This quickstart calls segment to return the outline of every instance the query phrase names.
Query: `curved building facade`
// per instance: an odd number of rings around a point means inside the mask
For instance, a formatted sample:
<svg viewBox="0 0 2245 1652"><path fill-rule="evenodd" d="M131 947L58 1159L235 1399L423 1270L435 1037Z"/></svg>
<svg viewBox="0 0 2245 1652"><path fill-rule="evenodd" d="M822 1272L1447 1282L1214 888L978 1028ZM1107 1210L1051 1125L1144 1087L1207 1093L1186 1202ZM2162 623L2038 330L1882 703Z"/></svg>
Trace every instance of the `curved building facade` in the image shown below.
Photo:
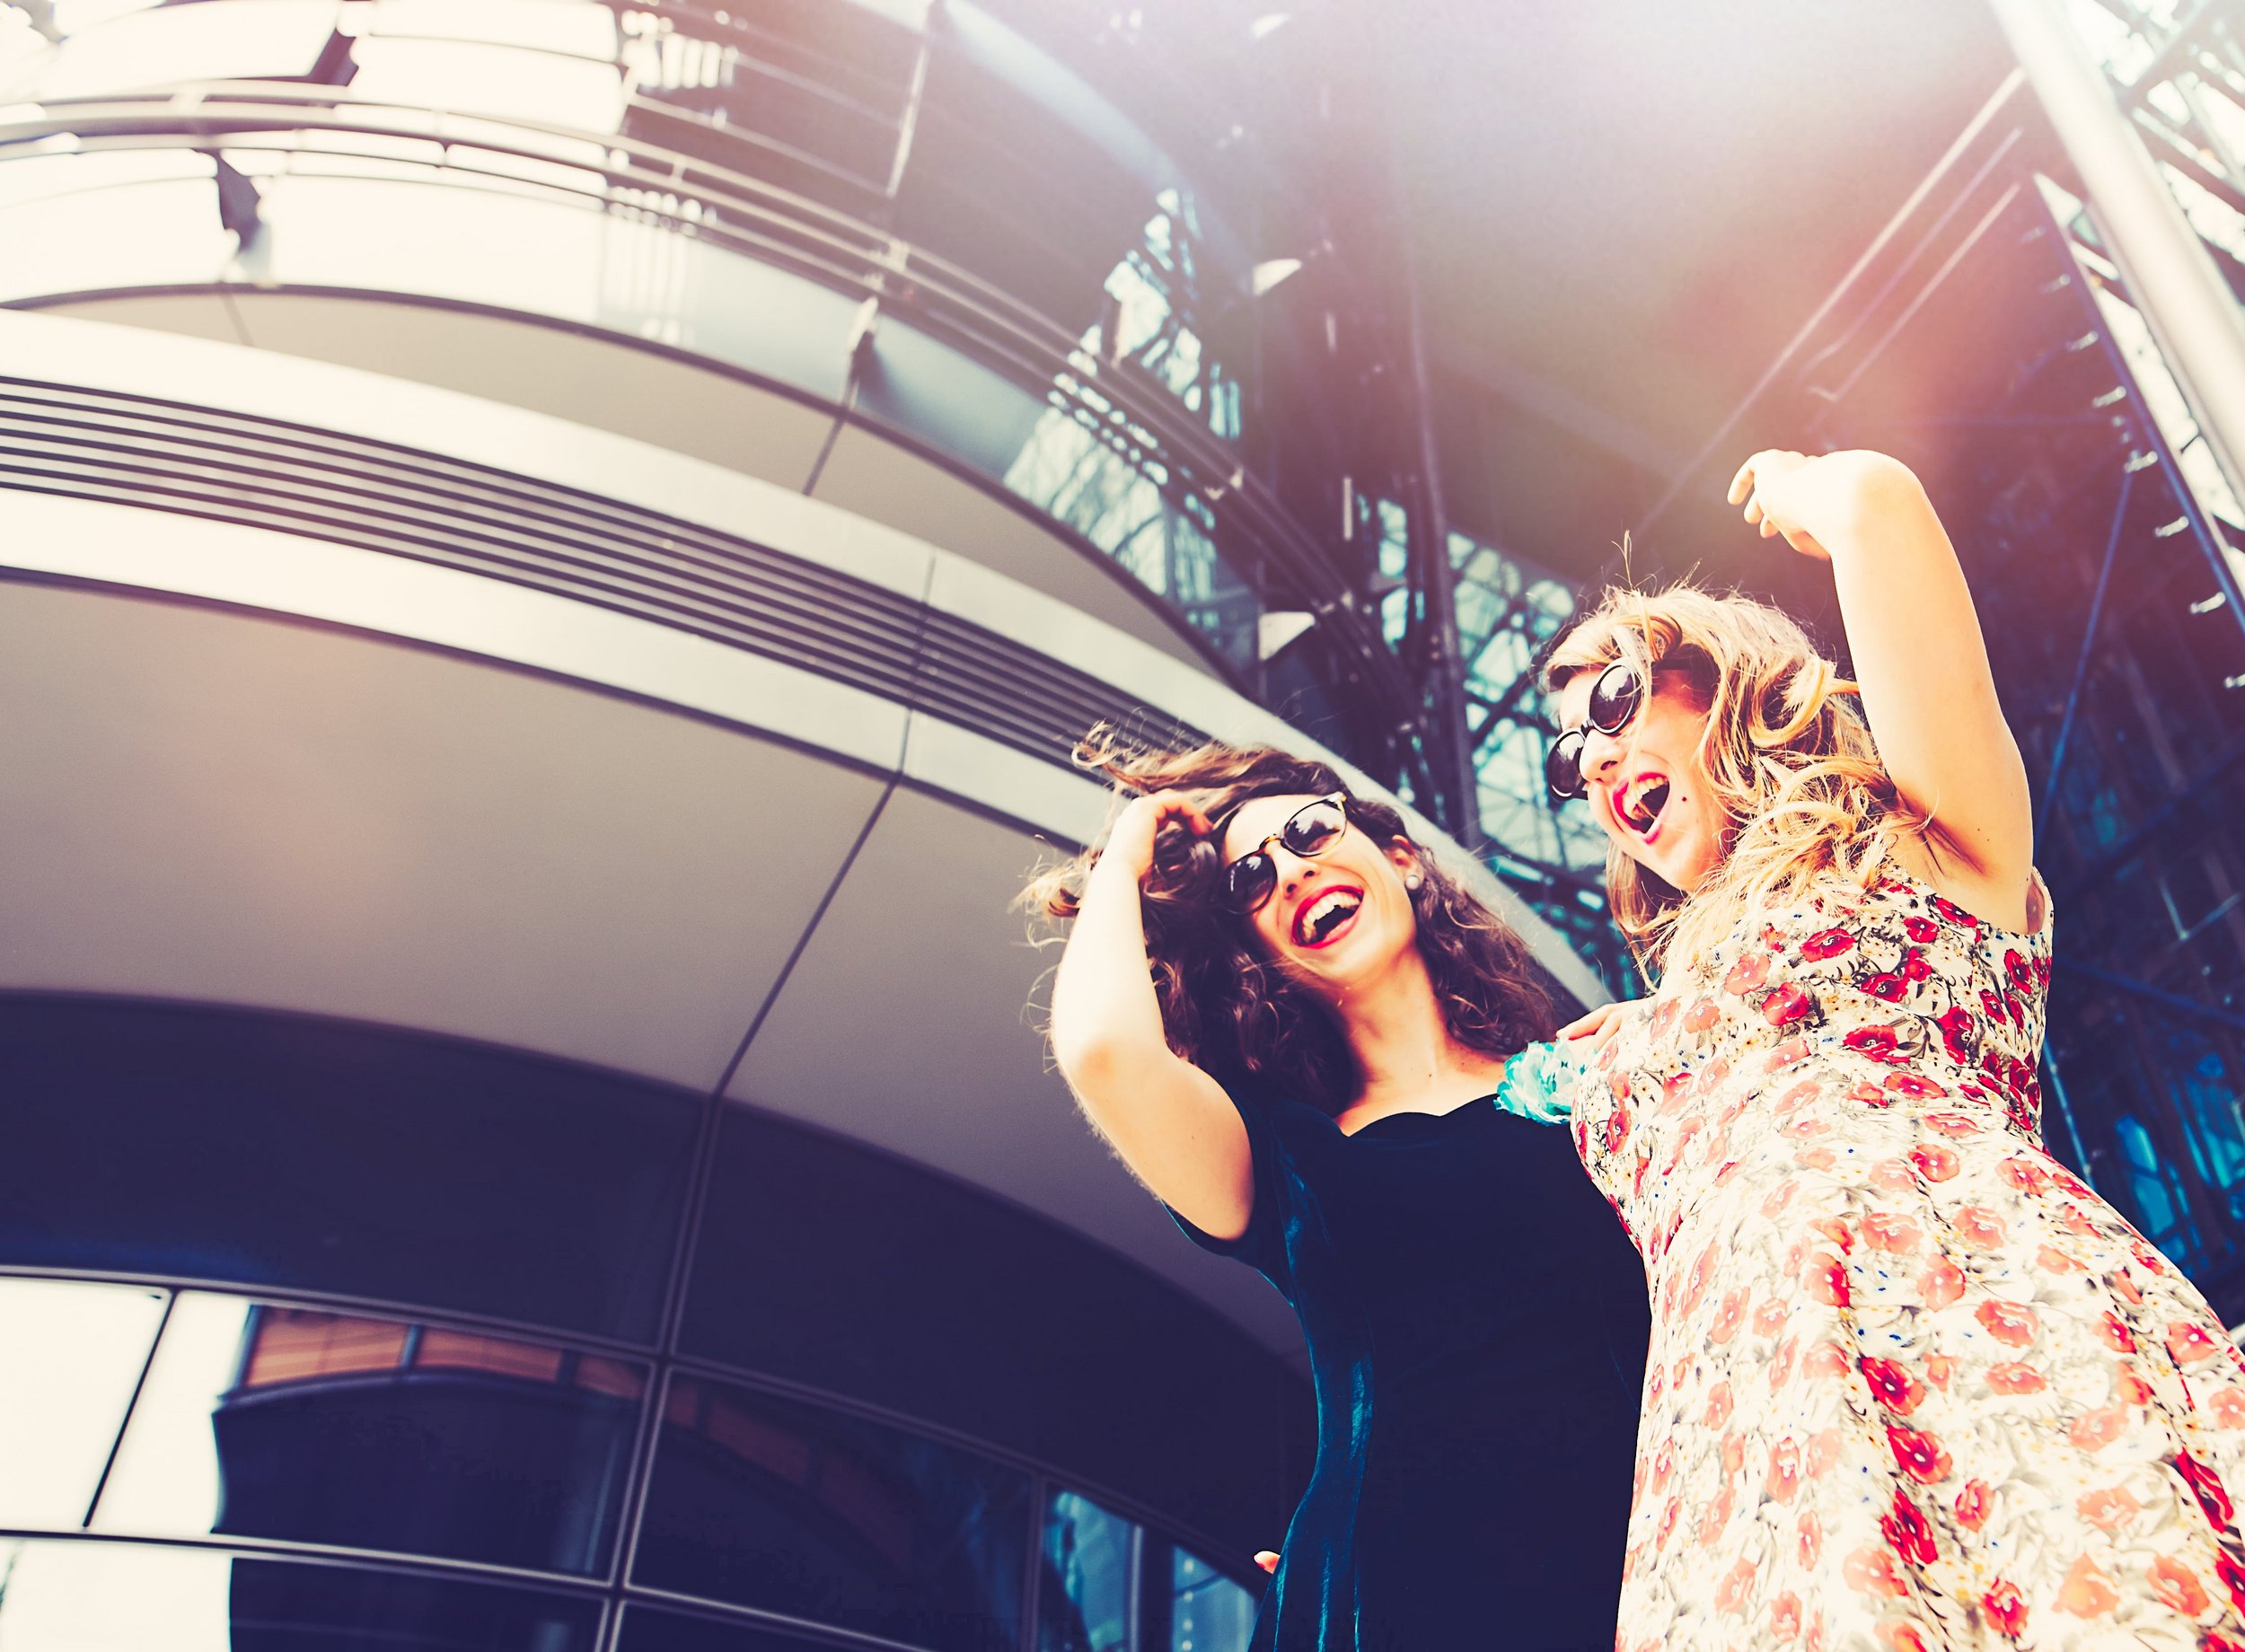
<svg viewBox="0 0 2245 1652"><path fill-rule="evenodd" d="M208 0L0 12L0 1049L13 1139L0 1164L0 1636L12 1647L691 1648L1217 1652L1246 1643L1255 1548L1273 1542L1303 1473L1306 1395L1290 1314L1260 1281L1194 1252L1090 1137L1042 1059L1031 987L1048 963L1009 901L1033 866L1096 832L1106 800L1067 763L1070 740L1101 718L1166 737L1323 740L1371 785L1431 796L1409 680L1379 623L1378 547L1302 526L1351 489L1343 431L1259 433L1257 410L1310 370L1222 160L1204 189L1168 156L1212 117L976 6ZM1458 850L1571 994L1603 996L1569 949Z"/></svg>

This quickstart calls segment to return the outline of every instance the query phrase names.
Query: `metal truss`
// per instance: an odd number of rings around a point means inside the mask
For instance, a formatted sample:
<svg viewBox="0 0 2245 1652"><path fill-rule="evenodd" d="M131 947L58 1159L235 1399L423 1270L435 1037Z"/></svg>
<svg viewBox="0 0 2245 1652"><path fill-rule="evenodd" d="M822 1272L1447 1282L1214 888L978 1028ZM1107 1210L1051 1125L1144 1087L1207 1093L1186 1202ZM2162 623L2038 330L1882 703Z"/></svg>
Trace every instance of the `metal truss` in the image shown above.
<svg viewBox="0 0 2245 1652"><path fill-rule="evenodd" d="M2044 1076L2050 1139L2188 1270L2232 1320L2245 1317L2245 848L2233 826L2245 786L2245 602L2239 592L2244 526L2223 442L2129 280L2101 209L2083 199L2054 131L2014 75L1684 476L1643 535L1665 561L1695 526L1682 505L1742 430L1809 430L1822 447L1876 445L1899 453L1932 479L1971 578L2006 708L2037 787L2038 857L2056 892L2059 949ZM2071 13L2100 57L2121 110L2234 294L2245 294L2245 4L2088 0ZM1829 602L1805 583L1787 601Z"/></svg>

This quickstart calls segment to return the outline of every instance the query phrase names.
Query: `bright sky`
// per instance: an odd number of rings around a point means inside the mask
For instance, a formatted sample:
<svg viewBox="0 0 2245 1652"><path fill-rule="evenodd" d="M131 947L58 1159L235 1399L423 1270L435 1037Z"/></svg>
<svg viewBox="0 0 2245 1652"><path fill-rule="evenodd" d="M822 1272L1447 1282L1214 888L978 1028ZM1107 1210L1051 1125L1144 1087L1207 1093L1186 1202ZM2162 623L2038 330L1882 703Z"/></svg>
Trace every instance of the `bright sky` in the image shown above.
<svg viewBox="0 0 2245 1652"><path fill-rule="evenodd" d="M74 1527L84 1520L162 1317L163 1294L141 1287L0 1279L0 1525ZM228 1588L231 1563L224 1556L137 1545L0 1540L0 1652L224 1652L230 1644ZM238 1359L248 1305L238 1299L192 1292L180 1297L102 1498L98 1527L165 1533L207 1534L216 1513L219 1481L210 1417Z"/></svg>

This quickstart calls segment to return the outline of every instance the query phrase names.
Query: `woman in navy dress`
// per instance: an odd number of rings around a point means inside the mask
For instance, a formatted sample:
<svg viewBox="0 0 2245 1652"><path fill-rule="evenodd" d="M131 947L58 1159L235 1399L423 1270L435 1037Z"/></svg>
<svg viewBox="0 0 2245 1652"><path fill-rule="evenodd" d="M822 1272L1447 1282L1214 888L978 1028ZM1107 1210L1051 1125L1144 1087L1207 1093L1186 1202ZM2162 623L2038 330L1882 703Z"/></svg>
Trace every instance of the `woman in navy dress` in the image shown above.
<svg viewBox="0 0 2245 1652"><path fill-rule="evenodd" d="M1527 1652L1612 1646L1647 1327L1642 1267L1552 1121L1561 1077L1550 1001L1518 938L1431 859L1391 808L1352 795L1334 770L1265 747L1146 755L1095 741L1086 756L1128 795L1102 846L1040 881L1031 896L1072 926L1053 989L1051 1031L1057 1061L1093 1123L1198 1243L1255 1267L1287 1297L1303 1325L1317 1402L1317 1457L1256 1621L1256 1652L1442 1652L1495 1646Z"/></svg>

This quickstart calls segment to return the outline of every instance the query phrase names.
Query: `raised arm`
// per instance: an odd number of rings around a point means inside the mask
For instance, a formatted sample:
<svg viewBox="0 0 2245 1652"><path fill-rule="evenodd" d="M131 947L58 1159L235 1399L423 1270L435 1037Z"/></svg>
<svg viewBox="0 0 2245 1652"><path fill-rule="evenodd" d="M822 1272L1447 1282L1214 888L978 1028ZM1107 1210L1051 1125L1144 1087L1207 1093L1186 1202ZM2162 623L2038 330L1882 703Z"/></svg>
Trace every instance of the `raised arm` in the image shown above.
<svg viewBox="0 0 2245 1652"><path fill-rule="evenodd" d="M1953 548L1916 476L1897 460L1870 452L1843 452L1815 458L1774 450L1755 454L1735 475L1729 497L1766 537L1782 534L1797 551L1830 561L1862 705L1885 765L1904 801L1931 816L1942 845L2005 910L2023 902L2032 854L2031 798L2022 760L1999 706L1976 610Z"/></svg>
<svg viewBox="0 0 2245 1652"><path fill-rule="evenodd" d="M1088 1116L1135 1174L1164 1201L1199 1228L1219 1240L1237 1239L1247 1228L1253 1204L1253 1164L1246 1128L1228 1096L1211 1076L1176 1055L1167 1045L1149 970L1140 903L1140 883L1151 866L1156 831L1167 819L1180 818L1202 833L1209 825L1195 804L1178 793L1134 799L1121 813L1089 877L1053 983L1052 1040L1059 1067Z"/></svg>

